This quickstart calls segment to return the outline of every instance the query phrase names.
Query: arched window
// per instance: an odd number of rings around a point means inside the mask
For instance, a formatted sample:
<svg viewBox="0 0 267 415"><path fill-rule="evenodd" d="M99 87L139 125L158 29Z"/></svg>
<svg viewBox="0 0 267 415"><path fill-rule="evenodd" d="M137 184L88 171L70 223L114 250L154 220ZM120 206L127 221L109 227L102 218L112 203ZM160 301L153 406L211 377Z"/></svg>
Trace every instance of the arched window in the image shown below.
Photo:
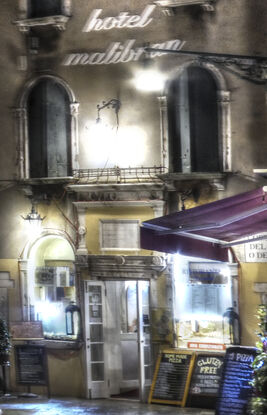
<svg viewBox="0 0 267 415"><path fill-rule="evenodd" d="M196 172L217 172L223 169L220 162L219 133L218 98L216 82L210 71L198 66L187 66L179 76L170 83L167 100L168 106L168 113L170 162L173 171L185 173Z"/></svg>
<svg viewBox="0 0 267 415"><path fill-rule="evenodd" d="M67 94L63 87L52 79L42 79L34 86L29 95L27 108L28 114L29 147L30 169L30 178L49 177L62 177L71 175L71 156L70 133L70 120L69 99Z"/></svg>
<svg viewBox="0 0 267 415"><path fill-rule="evenodd" d="M14 112L16 119L16 128L18 171L18 178L23 180L25 179L44 178L48 177L60 178L72 175L72 169L79 169L78 162L78 111L79 105L76 101L73 93L67 84L60 78L49 75L45 75L30 81L25 87L18 106Z"/></svg>
<svg viewBox="0 0 267 415"><path fill-rule="evenodd" d="M43 1L39 0L28 0L28 18L37 18L51 16L58 15L62 14L62 11L61 0L47 0Z"/></svg>

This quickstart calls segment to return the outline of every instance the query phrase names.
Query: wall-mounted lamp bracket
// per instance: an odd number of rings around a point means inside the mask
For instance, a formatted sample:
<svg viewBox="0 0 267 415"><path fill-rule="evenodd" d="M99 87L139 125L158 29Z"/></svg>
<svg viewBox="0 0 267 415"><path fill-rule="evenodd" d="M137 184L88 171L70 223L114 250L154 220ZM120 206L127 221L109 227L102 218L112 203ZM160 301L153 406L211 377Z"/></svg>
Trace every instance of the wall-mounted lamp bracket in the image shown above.
<svg viewBox="0 0 267 415"><path fill-rule="evenodd" d="M118 116L121 105L121 104L120 100L113 98L106 102L107 101L102 101L102 105L98 104L97 107L97 117L96 122L99 123L101 119L100 116L100 111L105 108L110 109L108 108L112 108L114 111L116 116L117 128L118 130L119 122L119 116Z"/></svg>
<svg viewBox="0 0 267 415"><path fill-rule="evenodd" d="M234 74L240 78L258 84L266 84L267 80L267 57L263 56L248 56L244 55L224 54L216 53L179 50L173 50L167 49L145 47L146 52L157 52L175 54L183 56L192 56L196 57L199 61L203 61L212 63L220 66L225 70L229 72Z"/></svg>

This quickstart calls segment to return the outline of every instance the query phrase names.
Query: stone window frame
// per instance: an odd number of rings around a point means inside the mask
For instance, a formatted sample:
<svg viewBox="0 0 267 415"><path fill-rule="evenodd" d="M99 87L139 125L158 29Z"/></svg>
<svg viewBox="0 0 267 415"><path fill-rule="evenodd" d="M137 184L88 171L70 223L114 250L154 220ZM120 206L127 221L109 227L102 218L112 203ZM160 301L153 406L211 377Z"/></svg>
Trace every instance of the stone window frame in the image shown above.
<svg viewBox="0 0 267 415"><path fill-rule="evenodd" d="M169 140L168 117L168 103L167 105L168 87L172 80L179 77L184 70L190 66L198 66L210 72L214 79L217 87L218 123L219 158L221 169L220 173L232 172L232 150L231 127L231 105L230 107L231 95L227 87L225 79L219 69L211 63L203 62L192 60L180 66L172 72L168 82L165 87L164 93L158 97L160 119L161 155L161 164L168 172L173 173L169 158ZM190 174L198 175L197 171Z"/></svg>
<svg viewBox="0 0 267 415"><path fill-rule="evenodd" d="M15 131L17 154L17 176L19 180L27 180L31 179L30 174L29 142L28 122L27 103L30 92L39 81L43 79L49 79L61 85L65 90L68 96L70 105L70 125L71 147L71 169L74 170L79 169L78 158L79 151L78 142L78 114L79 104L76 100L73 92L67 83L62 79L53 75L43 75L31 80L24 86L23 92L18 102L18 105L13 109L15 120ZM63 178L58 177L57 180L63 180ZM50 179L46 177L43 179ZM50 180L54 181L51 177Z"/></svg>
<svg viewBox="0 0 267 415"><path fill-rule="evenodd" d="M18 0L18 19L13 22L18 28L21 32L25 32L25 33L29 32L30 28L38 26L51 26L56 28L61 31L66 29L66 25L71 15L72 5L72 0L62 0L62 13L61 15L41 17L39 18L28 18L28 0Z"/></svg>

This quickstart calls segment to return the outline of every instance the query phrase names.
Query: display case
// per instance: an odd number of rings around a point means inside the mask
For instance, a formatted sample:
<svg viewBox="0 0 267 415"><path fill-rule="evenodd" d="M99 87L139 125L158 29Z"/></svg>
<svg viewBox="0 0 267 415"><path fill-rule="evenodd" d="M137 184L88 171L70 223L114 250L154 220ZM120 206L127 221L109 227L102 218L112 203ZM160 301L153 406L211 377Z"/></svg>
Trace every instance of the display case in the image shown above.
<svg viewBox="0 0 267 415"><path fill-rule="evenodd" d="M174 293L173 303L175 328L178 347L202 349L224 349L225 345L239 342L237 284L237 265L218 262L203 262L197 259L184 257L177 255L174 259L173 275ZM235 336L231 335L234 329Z"/></svg>

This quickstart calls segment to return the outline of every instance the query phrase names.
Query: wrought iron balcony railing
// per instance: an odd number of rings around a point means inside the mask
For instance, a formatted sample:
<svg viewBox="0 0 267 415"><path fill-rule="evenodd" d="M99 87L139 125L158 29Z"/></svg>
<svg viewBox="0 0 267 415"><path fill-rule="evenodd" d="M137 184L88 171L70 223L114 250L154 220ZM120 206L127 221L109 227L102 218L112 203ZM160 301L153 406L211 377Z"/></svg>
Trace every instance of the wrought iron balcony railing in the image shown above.
<svg viewBox="0 0 267 415"><path fill-rule="evenodd" d="M121 168L117 167L109 168L87 169L81 169L73 170L73 178L79 183L85 184L90 183L132 183L148 181L154 181L158 180L160 174L167 173L167 169L162 166L156 166L152 167L135 167Z"/></svg>

